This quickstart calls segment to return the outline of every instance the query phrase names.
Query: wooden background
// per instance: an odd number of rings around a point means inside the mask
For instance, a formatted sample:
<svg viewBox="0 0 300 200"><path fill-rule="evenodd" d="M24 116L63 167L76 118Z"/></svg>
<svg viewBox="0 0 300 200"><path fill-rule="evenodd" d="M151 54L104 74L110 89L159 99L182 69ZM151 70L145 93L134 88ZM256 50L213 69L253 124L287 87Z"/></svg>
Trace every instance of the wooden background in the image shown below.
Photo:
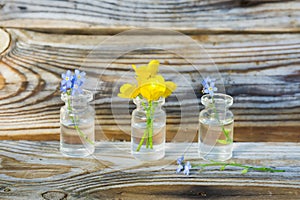
<svg viewBox="0 0 300 200"><path fill-rule="evenodd" d="M95 45L114 34L137 27L145 27L169 29L184 32L203 45L218 67L224 80L227 93L234 97L233 111L235 115L235 141L285 141L300 142L300 1L254 0L238 0L192 1L188 0L150 1L143 0L136 2L128 0L124 1L108 0L103 1L65 0L58 1L48 0L33 1L19 0L0 0L0 139L59 140L59 108L63 105L59 97L60 74L67 69L79 68L83 60ZM109 73L115 73L116 78L129 69L131 64L146 64L150 58L158 58L165 66L174 67L185 72L200 99L200 78L173 55L158 51L150 52L146 57L144 51L136 51L117 59ZM129 135L123 133L115 123L110 108L111 85L114 79L107 78L107 87L99 89L96 95L95 107L102 131L110 140L129 140ZM171 97L165 106L168 114L168 140L172 139L177 130L180 119L179 105L175 98ZM100 65L105 63L105 48L96 60L90 61ZM106 78L91 74L94 69L92 67L88 70L91 80ZM161 40L162 48L174 45ZM129 127L130 119L124 117L124 125ZM191 115L186 121L194 121L195 117ZM97 128L98 139L102 135ZM121 49L125 43L119 44Z"/></svg>

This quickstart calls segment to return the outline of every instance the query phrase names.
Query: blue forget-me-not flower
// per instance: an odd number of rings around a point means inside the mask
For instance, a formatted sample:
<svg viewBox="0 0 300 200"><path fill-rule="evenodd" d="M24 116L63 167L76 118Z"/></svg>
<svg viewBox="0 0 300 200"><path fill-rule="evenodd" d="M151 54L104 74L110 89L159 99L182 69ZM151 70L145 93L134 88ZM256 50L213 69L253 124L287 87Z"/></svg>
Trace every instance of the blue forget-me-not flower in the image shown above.
<svg viewBox="0 0 300 200"><path fill-rule="evenodd" d="M81 87L83 84L85 80L85 77L86 73L84 72L80 72L79 70L75 70L75 74L73 75L71 71L69 70L68 69L66 73L62 73L61 78L62 76L61 86L60 90L63 92L67 92L73 96L76 94L80 94L82 93L82 89Z"/></svg>
<svg viewBox="0 0 300 200"><path fill-rule="evenodd" d="M176 170L176 173L180 173L183 169L183 173L186 175L189 175L190 171L190 170L192 167L189 161L186 164L184 161L184 156L182 156L178 158L177 161L178 166Z"/></svg>
<svg viewBox="0 0 300 200"><path fill-rule="evenodd" d="M213 96L215 91L217 91L217 87L215 86L215 82L214 80L209 78L210 77L206 77L202 82L203 87L203 91L201 91L205 94L208 94L212 96Z"/></svg>

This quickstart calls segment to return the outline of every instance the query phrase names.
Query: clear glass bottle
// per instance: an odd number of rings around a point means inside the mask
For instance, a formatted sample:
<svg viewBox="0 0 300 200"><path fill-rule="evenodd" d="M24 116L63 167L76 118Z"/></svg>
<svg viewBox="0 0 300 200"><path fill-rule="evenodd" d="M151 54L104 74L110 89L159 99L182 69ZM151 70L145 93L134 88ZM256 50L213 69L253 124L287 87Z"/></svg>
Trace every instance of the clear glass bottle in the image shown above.
<svg viewBox="0 0 300 200"><path fill-rule="evenodd" d="M160 98L159 100L150 102L144 99L138 97L133 100L137 107L132 113L131 130L131 151L133 156L138 159L143 161L147 161L158 160L164 157L165 153L166 124L166 114L164 110L162 110L162 106L165 102L165 98Z"/></svg>
<svg viewBox="0 0 300 200"><path fill-rule="evenodd" d="M198 136L199 154L200 157L206 160L221 161L229 160L232 156L233 139L234 117L233 113L228 109L233 103L233 98L229 95L218 93L214 93L213 97L207 94L201 97L201 102L206 108L200 112L199 119L199 132Z"/></svg>
<svg viewBox="0 0 300 200"><path fill-rule="evenodd" d="M84 90L82 94L74 96L68 95L65 93L61 93L61 98L66 104L61 108L60 113L60 151L65 155L75 157L82 157L87 156L93 153L95 148L94 144L95 140L94 120L95 112L93 107L89 105L89 102L93 100L93 95L90 91Z"/></svg>

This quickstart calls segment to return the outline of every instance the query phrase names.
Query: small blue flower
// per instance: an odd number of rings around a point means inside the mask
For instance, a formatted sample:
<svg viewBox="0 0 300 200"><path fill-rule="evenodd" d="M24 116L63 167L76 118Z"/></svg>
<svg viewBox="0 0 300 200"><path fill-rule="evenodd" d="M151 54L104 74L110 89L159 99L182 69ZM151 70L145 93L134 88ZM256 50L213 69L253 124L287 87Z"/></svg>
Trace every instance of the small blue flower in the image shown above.
<svg viewBox="0 0 300 200"><path fill-rule="evenodd" d="M189 161L185 164L183 173L186 175L190 175L189 174L191 168L191 165Z"/></svg>
<svg viewBox="0 0 300 200"><path fill-rule="evenodd" d="M64 74L63 72L61 75L62 79L61 83L61 87L64 87L62 88L60 89L62 90L67 90L71 88L72 86L72 81L73 77L72 79L72 74L70 70L66 70L68 71Z"/></svg>
<svg viewBox="0 0 300 200"><path fill-rule="evenodd" d="M82 92L81 85L83 84L79 85L81 84L75 81L72 87L72 90L71 95L74 96L76 94L81 94Z"/></svg>
<svg viewBox="0 0 300 200"><path fill-rule="evenodd" d="M82 85L84 83L85 79L85 77L86 73L84 72L80 72L79 70L75 70L74 79L79 85Z"/></svg>
<svg viewBox="0 0 300 200"><path fill-rule="evenodd" d="M184 167L183 168L184 162L184 156L183 155L177 159L177 162L178 166L176 170L176 173L180 173Z"/></svg>
<svg viewBox="0 0 300 200"><path fill-rule="evenodd" d="M210 77L207 77L203 79L202 83L203 87L207 87L208 83L212 82L211 81Z"/></svg>
<svg viewBox="0 0 300 200"><path fill-rule="evenodd" d="M184 162L184 156L182 156L177 159L177 164L180 165Z"/></svg>
<svg viewBox="0 0 300 200"><path fill-rule="evenodd" d="M212 96L213 96L215 91L217 91L217 87L215 87L215 83L214 80L213 80L208 77L206 78L202 81L203 89L203 91L201 91L205 94L208 94Z"/></svg>
<svg viewBox="0 0 300 200"><path fill-rule="evenodd" d="M64 74L64 72L61 76L62 78L60 91L63 92L68 92L68 90L71 94L73 96L77 94L81 94L82 93L82 89L81 87L83 84L85 80L86 73L84 72L80 72L79 70L75 70L74 76L70 70L66 70L68 71Z"/></svg>

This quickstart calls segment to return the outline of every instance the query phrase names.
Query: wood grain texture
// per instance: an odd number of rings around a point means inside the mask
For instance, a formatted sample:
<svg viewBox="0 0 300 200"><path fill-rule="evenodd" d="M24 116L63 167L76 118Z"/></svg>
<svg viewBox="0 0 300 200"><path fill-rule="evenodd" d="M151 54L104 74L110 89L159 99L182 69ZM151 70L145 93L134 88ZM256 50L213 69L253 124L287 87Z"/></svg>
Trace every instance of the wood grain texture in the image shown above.
<svg viewBox="0 0 300 200"><path fill-rule="evenodd" d="M166 157L162 160L151 163L141 163L130 156L130 143L125 142L103 143L98 143L95 154L85 158L72 158L64 157L59 153L59 142L0 141L0 165L0 195L2 199L11 199L15 200L24 199L145 199L187 199L191 198L254 199L298 199L300 184L300 149L299 143L235 143L233 161L254 166L271 166L287 171L283 173L268 173L251 171L242 176L240 168L228 167L223 171L219 171L219 167L209 167L200 172L196 169L192 169L190 175L176 174L176 159L186 148L185 159L194 163L206 163L198 158L197 143L167 143Z"/></svg>
<svg viewBox="0 0 300 200"><path fill-rule="evenodd" d="M210 1L206 0L202 1L180 0L160 1L162 0L152 1L144 0L138 2L129 0L124 1L110 0L101 1L95 0L87 2L83 0L70 1L68 0L55 1L49 0L29 1L25 0L2 0L0 3L0 26L14 28L27 28L39 30L71 33L69 32L94 33L115 33L135 27L151 27L173 29L183 31L186 33L198 33L199 30L209 32L296 32L300 32L300 21L299 16L300 6L300 2L296 0L292 1L248 0L220 0Z"/></svg>
<svg viewBox="0 0 300 200"><path fill-rule="evenodd" d="M0 56L6 49L7 51L7 49L9 46L10 40L11 42L10 36L7 32L2 29L0 29Z"/></svg>
<svg viewBox="0 0 300 200"><path fill-rule="evenodd" d="M125 42L113 43L101 50L95 51L93 57L85 57L98 43L110 37L101 35L96 36L50 34L9 29L13 39L10 49L1 57L0 68L1 75L5 81L5 86L0 91L0 139L20 139L41 140L58 139L59 129L59 109L63 104L59 97L59 90L60 74L67 69L79 68L83 62L88 63L83 69L87 71L89 76L89 89L94 90L96 99L95 106L98 121L97 138L104 136L109 139L118 140L130 139L129 135L119 129L122 128L128 132L130 128L130 116L125 108L128 105L112 94L112 90L118 88L117 80L127 72L132 76L131 64L143 65L151 59L158 59L166 69L171 69L175 71L165 71L164 76L180 84L172 72L179 72L189 83L197 98L193 99L187 95L185 85L179 87L176 93L177 97L171 95L165 106L168 116L167 137L169 141L173 140L182 121L184 127L188 128L197 124L198 113L193 106L199 105L202 76L183 59L169 52L158 50L149 51L139 50L131 52L115 60L100 77L100 72L105 68L110 54L109 48L122 49L129 45ZM251 35L224 34L210 35L203 34L192 37L198 42L202 44L215 61L224 80L224 84L228 94L234 96L234 103L232 110L235 115L235 141L288 141L299 142L300 100L300 70L299 63L300 53L299 34L273 34L269 35L259 34ZM151 43L159 44L162 49L183 48L179 42L174 46L170 35L158 41L148 40L142 41L146 44ZM119 126L116 125L116 115L112 114L111 105L112 100L118 103ZM181 105L191 114L185 118L181 118L181 109L177 100L180 97L185 98ZM200 65L205 67L210 65L209 61L199 58ZM191 50L188 54L196 59L200 56ZM185 137L192 137L196 135L195 131ZM103 83L98 87L94 88L97 82ZM135 107L130 105L131 110Z"/></svg>

